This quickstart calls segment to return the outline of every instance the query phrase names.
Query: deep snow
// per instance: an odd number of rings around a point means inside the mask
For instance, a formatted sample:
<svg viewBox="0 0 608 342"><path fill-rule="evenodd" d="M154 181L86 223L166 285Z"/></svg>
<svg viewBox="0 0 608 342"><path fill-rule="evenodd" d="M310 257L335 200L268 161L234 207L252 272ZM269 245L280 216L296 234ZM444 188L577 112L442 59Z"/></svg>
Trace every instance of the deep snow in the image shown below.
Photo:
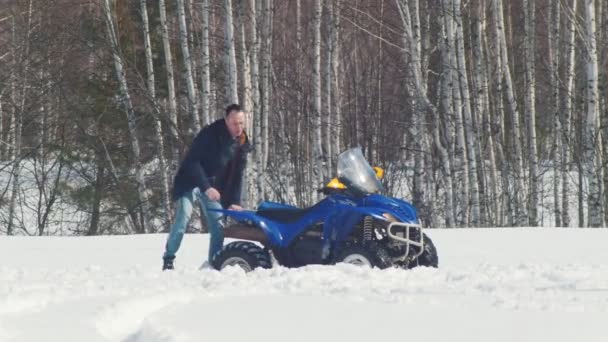
<svg viewBox="0 0 608 342"><path fill-rule="evenodd" d="M0 341L149 341L499 341L608 342L608 229L511 228L507 229L473 229L427 230L439 250L440 269L421 268L409 271L364 269L347 265L306 267L298 269L275 268L246 274L235 268L220 272L199 268L206 254L208 239L206 235L186 235L173 272L160 272L161 256L166 235L79 237L0 237Z"/></svg>

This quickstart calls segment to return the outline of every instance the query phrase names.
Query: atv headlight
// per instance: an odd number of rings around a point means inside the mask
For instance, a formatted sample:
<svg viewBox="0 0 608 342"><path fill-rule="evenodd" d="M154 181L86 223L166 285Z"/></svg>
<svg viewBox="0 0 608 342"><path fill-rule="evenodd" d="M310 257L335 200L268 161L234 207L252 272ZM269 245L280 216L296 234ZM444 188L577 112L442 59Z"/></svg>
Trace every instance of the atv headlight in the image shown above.
<svg viewBox="0 0 608 342"><path fill-rule="evenodd" d="M382 215L387 221L392 223L395 222L399 222L399 220L393 215L389 213L383 213Z"/></svg>

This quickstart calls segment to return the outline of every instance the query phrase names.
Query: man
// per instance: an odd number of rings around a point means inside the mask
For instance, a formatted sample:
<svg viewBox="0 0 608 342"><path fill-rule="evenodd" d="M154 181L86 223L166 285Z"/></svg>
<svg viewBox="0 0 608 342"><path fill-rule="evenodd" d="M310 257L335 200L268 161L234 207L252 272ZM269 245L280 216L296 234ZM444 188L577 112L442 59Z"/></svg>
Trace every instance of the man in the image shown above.
<svg viewBox="0 0 608 342"><path fill-rule="evenodd" d="M251 147L244 130L245 113L238 104L232 104L226 108L225 118L218 120L202 129L195 138L179 168L174 180L173 200L177 202L175 221L172 226L167 240L163 257L163 270L170 270L174 268L174 260L192 213L193 204L197 199L205 217L210 237L208 260L210 264L214 255L222 249L224 236L221 225L222 214L214 210L225 208L236 210L242 210L240 204L243 175L246 163L246 156Z"/></svg>

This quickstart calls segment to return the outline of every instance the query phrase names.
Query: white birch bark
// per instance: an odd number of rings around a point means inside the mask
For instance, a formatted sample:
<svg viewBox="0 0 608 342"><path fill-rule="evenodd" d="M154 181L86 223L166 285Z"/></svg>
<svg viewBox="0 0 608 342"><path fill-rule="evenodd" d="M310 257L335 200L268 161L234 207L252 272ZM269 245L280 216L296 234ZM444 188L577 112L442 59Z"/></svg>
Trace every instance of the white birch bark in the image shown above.
<svg viewBox="0 0 608 342"><path fill-rule="evenodd" d="M258 36L257 13L257 2L254 0L249 0L249 32L251 36L250 62L251 68L251 99L252 103L250 119L251 129L253 136L253 141L255 145L254 158L253 162L247 163L247 176L256 182L248 182L249 188L248 194L249 196L249 205L252 206L262 197L263 191L262 185L260 182L261 165L259 156L261 152L259 143L261 139L259 119L260 115L260 94L259 71L259 64L258 53L260 49L260 42Z"/></svg>
<svg viewBox="0 0 608 342"><path fill-rule="evenodd" d="M197 134L201 127L198 111L197 94L195 87L192 64L189 45L188 31L187 27L184 0L177 0L177 7L180 36L180 42L183 64L184 64L187 89L189 114L190 117L191 125L187 125L187 130L189 137L193 138Z"/></svg>
<svg viewBox="0 0 608 342"><path fill-rule="evenodd" d="M434 144L440 153L443 178L445 185L444 194L445 192L445 206L444 208L446 227L454 227L456 223L455 219L454 192L450 154L449 150L442 144L441 133L441 125L438 113L435 111L433 114L433 134ZM440 9L440 21L442 29L441 42L441 65L440 110L445 114L446 120L446 125L451 126L451 121L453 117L452 98L452 91L451 89L453 85L451 64L449 52L449 47L446 30L446 11Z"/></svg>
<svg viewBox="0 0 608 342"><path fill-rule="evenodd" d="M487 224L496 225L497 221L496 218L499 213L498 196L498 178L497 163L495 149L495 143L490 122L491 115L488 109L489 102L488 85L488 73L485 61L484 40L484 29L486 25L485 0L478 0L475 7L476 17L472 31L472 39L473 73L475 88L474 104L478 119L477 125L481 125L481 130L486 143L485 150L487 154L489 180L489 184L485 192L484 202L481 206L486 208ZM479 151L479 167L483 169L483 151ZM479 141L480 150L483 142Z"/></svg>
<svg viewBox="0 0 608 342"><path fill-rule="evenodd" d="M560 148L563 143L561 138L562 132L560 109L560 93L559 84L560 46L559 42L561 37L560 24L561 13L559 0L550 0L549 18L550 28L548 32L548 57L551 94L551 109L554 115L553 148L552 146L554 166L553 167L553 193L555 224L556 227L560 227L563 223L561 221L562 217L560 205L560 186L561 172L566 172L562 168L561 156L562 157Z"/></svg>
<svg viewBox="0 0 608 342"><path fill-rule="evenodd" d="M172 170L177 172L177 163L180 158L178 142L179 138L178 130L177 109L177 103L174 76L173 60L171 49L166 13L165 0L158 0L161 31L163 46L165 68L167 81L169 126L170 135L172 139L171 143L172 151Z"/></svg>
<svg viewBox="0 0 608 342"><path fill-rule="evenodd" d="M263 66L261 82L262 98L261 134L262 136L260 141L263 146L262 151L262 169L265 174L268 165L269 153L269 118L272 112L271 104L270 100L272 87L271 88L272 60L272 36L273 14L273 0L265 0L263 9L264 13L263 18L264 18L263 39L264 39L262 52Z"/></svg>
<svg viewBox="0 0 608 342"><path fill-rule="evenodd" d="M210 67L209 29L210 25L209 18L209 13L210 9L209 0L202 0L201 9L202 32L201 37L201 58L202 62L201 69L201 92L202 122L203 126L210 124L213 120L210 111L210 98L211 94Z"/></svg>
<svg viewBox="0 0 608 342"><path fill-rule="evenodd" d="M157 145L157 150L159 161L159 167L161 182L162 201L164 212L164 223L166 227L171 222L172 213L167 171L167 165L166 165L164 141L160 116L160 112L156 110L157 113L154 118L154 122ZM140 0L140 5L143 27L144 41L146 61L147 79L147 85L154 108L158 108L156 100L155 81L155 77L153 65L153 60L149 26L149 20L146 0Z"/></svg>
<svg viewBox="0 0 608 342"><path fill-rule="evenodd" d="M502 0L493 0L493 11L498 31L499 48L503 70L504 91L506 95L508 108L511 115L512 135L511 139L513 148L512 152L514 161L513 166L513 170L515 189L514 193L515 202L511 208L515 211L516 219L515 225L522 226L527 224L525 209L522 196L525 189L524 181L522 173L523 169L523 165L521 139L520 116L515 97L509 64L508 53L504 27Z"/></svg>
<svg viewBox="0 0 608 342"><path fill-rule="evenodd" d="M322 0L315 0L313 10L313 20L312 24L313 32L313 80L312 84L313 90L313 94L312 98L313 104L313 123L312 127L314 131L313 146L313 161L314 185L318 186L324 182L323 172L324 164L323 166L322 136L321 111L322 113L321 92L321 24Z"/></svg>
<svg viewBox="0 0 608 342"><path fill-rule="evenodd" d="M135 162L136 179L139 202L139 227L137 227L138 233L144 233L148 227L147 216L150 213L146 186L144 178L144 172L140 154L140 150L135 121L135 115L128 88L126 77L120 52L119 44L114 26L113 16L111 10L109 0L104 0L104 11L107 31L111 46L116 76L118 80L122 103L126 113L131 144L131 148Z"/></svg>
<svg viewBox="0 0 608 342"><path fill-rule="evenodd" d="M469 221L468 209L469 205L469 183L468 162L464 129L463 122L463 108L461 95L458 62L456 51L456 38L453 3L449 0L443 0L442 2L445 13L444 18L445 22L446 44L449 66L452 71L451 77L452 105L452 109L455 131L454 164L453 162L454 177L458 177L458 182L454 189L457 193L457 199L454 204L457 225L462 226L468 225Z"/></svg>
<svg viewBox="0 0 608 342"><path fill-rule="evenodd" d="M340 39L340 0L333 0L335 3L333 13L333 19L330 34L332 45L332 80L334 99L334 120L335 124L333 128L333 132L334 136L332 150L336 156L340 153L341 149L342 105L342 87L341 83L342 75L342 71L340 62L341 58Z"/></svg>
<svg viewBox="0 0 608 342"><path fill-rule="evenodd" d="M238 103L238 89L237 70L235 46L233 18L232 0L224 0L223 7L224 5L224 49L226 90L225 92L226 96L225 101L226 104L234 103Z"/></svg>
<svg viewBox="0 0 608 342"><path fill-rule="evenodd" d="M242 60L242 64L241 77L243 88L242 104L247 113L247 124L251 123L252 116L251 118L253 104L252 93L252 84L251 69L250 52L247 39L247 27L246 23L248 19L246 1L241 0L239 4L239 21L238 25L240 33L239 35Z"/></svg>
<svg viewBox="0 0 608 342"><path fill-rule="evenodd" d="M335 42L332 41L331 33L328 36L325 65L325 87L326 91L325 98L325 109L323 115L325 123L325 138L324 142L325 148L324 147L327 163L326 170L332 170L332 160L334 153L332 150L332 142L334 122L333 121L332 103L333 99L332 94L333 77L332 72L332 65ZM333 27L334 14L333 13L333 0L327 0L326 3L325 8L327 12L326 29L327 32L331 32Z"/></svg>
<svg viewBox="0 0 608 342"><path fill-rule="evenodd" d="M529 179L529 189L530 193L528 205L528 224L531 226L538 226L537 217L539 201L539 183L542 184L542 179L539 179L538 166L537 144L536 137L536 87L535 54L535 0L524 0L525 36L524 34L525 46L525 73L526 77L525 100L525 113L527 125L528 147Z"/></svg>
<svg viewBox="0 0 608 342"><path fill-rule="evenodd" d="M562 145L561 149L562 187L562 198L561 202L562 212L562 225L566 227L570 226L570 217L569 213L570 207L570 188L569 183L570 181L569 170L572 158L572 148L570 136L571 134L571 119L574 115L574 111L573 100L575 93L574 83L575 79L575 67L576 49L575 42L577 22L577 0L572 0L571 14L569 18L567 51L566 78L566 93L564 97L564 110L562 116Z"/></svg>
<svg viewBox="0 0 608 342"><path fill-rule="evenodd" d="M470 223L474 228L480 225L480 213L479 186L477 164L475 157L475 144L478 138L475 133L477 131L474 126L470 101L469 86L464 48L464 37L462 23L461 5L460 0L453 0L453 8L456 27L456 54L458 63L460 90L462 95L464 124L464 129L466 137L467 151L467 162L469 178L469 192L471 203L471 212Z"/></svg>
<svg viewBox="0 0 608 342"><path fill-rule="evenodd" d="M594 0L585 0L584 4L586 59L586 99L587 111L584 123L584 143L583 147L584 151L584 167L585 175L589 183L588 206L588 225L591 227L599 227L603 224L602 215L602 207L600 193L600 180L598 163L596 165L596 147L598 140L599 129L598 124L598 70L596 32L595 13Z"/></svg>

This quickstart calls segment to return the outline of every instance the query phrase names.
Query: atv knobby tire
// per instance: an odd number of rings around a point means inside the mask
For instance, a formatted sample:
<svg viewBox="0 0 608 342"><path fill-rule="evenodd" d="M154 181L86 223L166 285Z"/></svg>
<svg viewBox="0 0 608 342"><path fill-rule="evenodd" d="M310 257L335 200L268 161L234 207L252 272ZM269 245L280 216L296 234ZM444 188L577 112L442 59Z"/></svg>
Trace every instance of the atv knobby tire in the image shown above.
<svg viewBox="0 0 608 342"><path fill-rule="evenodd" d="M228 244L219 252L213 257L211 264L215 269L220 270L229 266L240 266L246 273L257 268L271 268L272 266L271 258L268 252L252 242L240 241L236 241Z"/></svg>
<svg viewBox="0 0 608 342"><path fill-rule="evenodd" d="M411 262L408 266L408 268L411 268L419 266L432 267L438 268L438 257L437 250L432 241L426 234L423 234L424 249L421 255L416 259Z"/></svg>
<svg viewBox="0 0 608 342"><path fill-rule="evenodd" d="M334 258L334 263L348 263L358 265L383 269L393 266L392 260L387 250L382 245L375 241L369 241L365 243L347 243Z"/></svg>

